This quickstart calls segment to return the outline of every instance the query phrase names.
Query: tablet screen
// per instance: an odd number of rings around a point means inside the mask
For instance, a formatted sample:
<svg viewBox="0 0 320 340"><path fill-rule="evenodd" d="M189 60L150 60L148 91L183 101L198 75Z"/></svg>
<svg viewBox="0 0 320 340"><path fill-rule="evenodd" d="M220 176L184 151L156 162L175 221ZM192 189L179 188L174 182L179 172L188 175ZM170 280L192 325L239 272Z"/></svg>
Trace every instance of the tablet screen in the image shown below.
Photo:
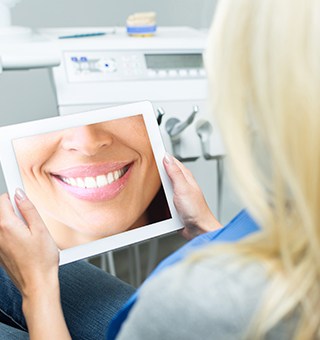
<svg viewBox="0 0 320 340"><path fill-rule="evenodd" d="M30 127L35 126L34 132L27 132L27 127L20 126L21 133L15 135L9 134L20 181L26 193L37 209L61 252L63 263L86 257L127 245L180 228L180 223L173 224L173 218L176 214L172 205L172 191L162 167L162 161L164 149L151 105L148 114L146 110L140 113L136 103L119 107L130 112L127 116L120 110L110 108L88 112L92 119L88 119L84 113L44 120L46 124L39 128L36 122L25 123ZM3 169L8 161L2 157ZM18 187L19 181L13 181Z"/></svg>

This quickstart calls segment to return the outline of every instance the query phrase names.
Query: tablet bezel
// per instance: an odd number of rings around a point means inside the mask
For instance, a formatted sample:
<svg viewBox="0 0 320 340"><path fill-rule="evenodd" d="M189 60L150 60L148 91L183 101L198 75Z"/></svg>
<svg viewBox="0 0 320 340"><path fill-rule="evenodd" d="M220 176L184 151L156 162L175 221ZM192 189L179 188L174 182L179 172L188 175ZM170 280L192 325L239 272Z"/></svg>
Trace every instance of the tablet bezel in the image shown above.
<svg viewBox="0 0 320 340"><path fill-rule="evenodd" d="M12 203L16 213L21 217L14 200L14 196L16 188L24 188L17 161L13 144L15 139L62 130L70 128L138 115L142 115L144 120L165 194L170 212L171 218L158 222L110 236L101 239L77 246L65 249L60 251L60 265L87 258L109 251L127 246L178 230L183 227L173 203L173 192L171 184L163 165L163 158L166 152L161 135L152 104L148 101L140 102L105 108L68 115L49 118L18 124L0 127L0 160L8 192Z"/></svg>

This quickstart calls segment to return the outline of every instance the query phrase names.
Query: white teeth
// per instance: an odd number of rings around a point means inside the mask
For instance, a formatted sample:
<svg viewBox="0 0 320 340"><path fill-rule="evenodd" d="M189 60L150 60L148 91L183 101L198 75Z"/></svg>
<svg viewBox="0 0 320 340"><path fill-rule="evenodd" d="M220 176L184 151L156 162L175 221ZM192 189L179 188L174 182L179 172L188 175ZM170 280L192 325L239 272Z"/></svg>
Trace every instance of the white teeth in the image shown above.
<svg viewBox="0 0 320 340"><path fill-rule="evenodd" d="M113 181L114 183L114 178L113 173L108 173L107 176L107 180L110 185Z"/></svg>
<svg viewBox="0 0 320 340"><path fill-rule="evenodd" d="M100 175L96 177L97 187L102 187L108 184L108 183L107 179L105 175Z"/></svg>
<svg viewBox="0 0 320 340"><path fill-rule="evenodd" d="M105 175L100 175L96 177L85 177L83 178L79 177L75 178L69 177L60 177L63 182L74 187L87 188L99 188L107 185L112 183L122 177L125 173L126 172L124 168L123 169L117 170L113 172L111 172Z"/></svg>
<svg viewBox="0 0 320 340"><path fill-rule="evenodd" d="M76 182L78 187L83 188L85 188L85 184L83 179L81 178L76 178Z"/></svg>
<svg viewBox="0 0 320 340"><path fill-rule="evenodd" d="M70 179L68 178L63 178L63 181L68 184L70 185L71 183L70 184Z"/></svg>
<svg viewBox="0 0 320 340"><path fill-rule="evenodd" d="M96 188L97 186L97 184L95 178L91 177L86 177L84 180L85 187L88 188Z"/></svg>
<svg viewBox="0 0 320 340"><path fill-rule="evenodd" d="M120 171L115 171L114 174L114 180L116 180L120 178L121 176L121 175Z"/></svg>
<svg viewBox="0 0 320 340"><path fill-rule="evenodd" d="M66 182L72 186L77 186L77 182L75 178L68 178L68 179L70 183Z"/></svg>

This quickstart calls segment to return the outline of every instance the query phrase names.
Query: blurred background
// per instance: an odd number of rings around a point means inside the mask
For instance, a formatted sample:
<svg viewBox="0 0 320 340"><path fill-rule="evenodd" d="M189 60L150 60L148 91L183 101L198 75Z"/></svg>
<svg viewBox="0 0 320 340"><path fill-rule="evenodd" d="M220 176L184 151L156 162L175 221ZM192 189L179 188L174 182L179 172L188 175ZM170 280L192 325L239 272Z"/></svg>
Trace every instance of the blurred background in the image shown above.
<svg viewBox="0 0 320 340"><path fill-rule="evenodd" d="M162 26L189 26L197 28L208 28L214 12L215 0L119 0L115 2L108 0L23 0L11 9L13 25L31 27L31 28L89 26L125 26L127 17L134 12L147 11L155 11L157 15L157 25ZM17 71L3 73L0 78L0 125L4 125L53 116L57 115L57 106L47 70L32 70L28 71Z"/></svg>

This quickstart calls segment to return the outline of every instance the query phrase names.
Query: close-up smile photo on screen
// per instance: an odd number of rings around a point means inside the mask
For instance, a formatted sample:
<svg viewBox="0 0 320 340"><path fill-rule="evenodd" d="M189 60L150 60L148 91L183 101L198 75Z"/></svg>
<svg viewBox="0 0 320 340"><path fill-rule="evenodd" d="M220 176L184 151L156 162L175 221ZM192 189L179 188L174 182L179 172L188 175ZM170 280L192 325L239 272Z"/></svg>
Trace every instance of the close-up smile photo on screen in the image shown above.
<svg viewBox="0 0 320 340"><path fill-rule="evenodd" d="M7 153L1 152L1 162L10 197L14 197L14 192L17 187L22 187L37 209L60 250L61 264L88 257L160 235L182 228L172 203L172 190L166 174L163 168L162 161L165 151L151 102L141 102L116 107L80 113L62 117L57 117L1 128L1 147L6 147Z"/></svg>

